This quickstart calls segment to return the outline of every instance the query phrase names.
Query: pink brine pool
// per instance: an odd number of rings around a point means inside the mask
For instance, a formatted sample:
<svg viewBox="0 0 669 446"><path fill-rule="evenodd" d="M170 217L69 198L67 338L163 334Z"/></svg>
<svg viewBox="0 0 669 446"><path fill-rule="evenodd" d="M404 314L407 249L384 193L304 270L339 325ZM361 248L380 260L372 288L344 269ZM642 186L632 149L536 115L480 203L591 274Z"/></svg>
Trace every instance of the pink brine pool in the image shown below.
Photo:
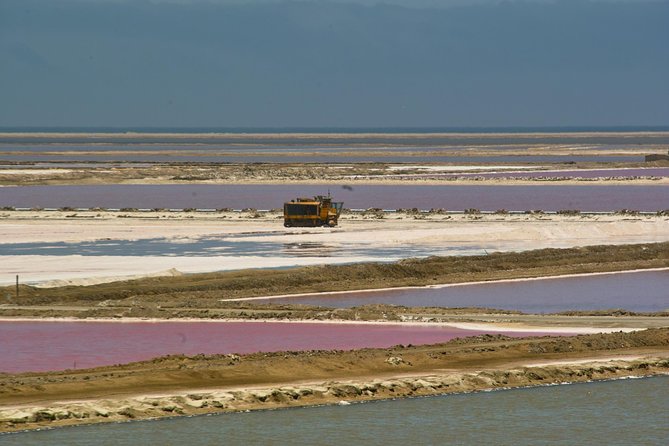
<svg viewBox="0 0 669 446"><path fill-rule="evenodd" d="M488 333L499 333L517 337L546 334L541 332L527 333L516 333L470 330L439 326L414 326L391 324L282 323L278 322L112 322L4 321L0 323L0 372L48 371L75 368L86 368L144 360L170 354L201 354L247 353L266 351L329 349L352 349L368 347L388 347L399 344L427 344L443 342L459 337L473 336Z"/></svg>

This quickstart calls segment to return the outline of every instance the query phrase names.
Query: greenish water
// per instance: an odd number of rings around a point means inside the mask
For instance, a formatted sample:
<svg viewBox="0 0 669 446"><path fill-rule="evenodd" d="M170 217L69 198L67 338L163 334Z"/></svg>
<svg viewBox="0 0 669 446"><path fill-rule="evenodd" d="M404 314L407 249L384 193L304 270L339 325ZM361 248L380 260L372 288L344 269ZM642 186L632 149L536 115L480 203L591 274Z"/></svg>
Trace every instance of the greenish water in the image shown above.
<svg viewBox="0 0 669 446"><path fill-rule="evenodd" d="M482 445L669 445L669 376L464 394L359 404L279 410L68 428L0 436L1 445L195 445L351 445L355 444L402 445L438 445L447 444Z"/></svg>

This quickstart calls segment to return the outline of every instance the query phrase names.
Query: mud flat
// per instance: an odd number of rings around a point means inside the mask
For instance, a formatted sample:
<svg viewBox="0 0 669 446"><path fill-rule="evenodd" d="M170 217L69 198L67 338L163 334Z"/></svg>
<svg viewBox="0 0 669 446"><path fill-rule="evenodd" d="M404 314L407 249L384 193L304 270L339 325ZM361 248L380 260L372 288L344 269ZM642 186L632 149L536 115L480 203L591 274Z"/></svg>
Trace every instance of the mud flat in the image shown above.
<svg viewBox="0 0 669 446"><path fill-rule="evenodd" d="M428 346L398 346L387 349L367 349L351 351L310 351L185 357L173 356L137 363L92 369L48 373L0 374L0 431L12 431L59 426L221 412L324 404L425 395L640 376L649 376L669 373L669 328L623 333L596 334L557 338L549 337L518 339L488 335L454 340L447 343Z"/></svg>

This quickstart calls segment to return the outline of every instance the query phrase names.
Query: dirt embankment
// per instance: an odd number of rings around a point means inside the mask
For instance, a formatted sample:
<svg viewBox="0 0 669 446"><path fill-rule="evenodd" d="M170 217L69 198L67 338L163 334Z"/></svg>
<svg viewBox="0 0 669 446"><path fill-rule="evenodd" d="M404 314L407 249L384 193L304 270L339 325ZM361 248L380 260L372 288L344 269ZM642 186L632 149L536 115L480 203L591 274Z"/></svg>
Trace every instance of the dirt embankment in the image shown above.
<svg viewBox="0 0 669 446"><path fill-rule="evenodd" d="M181 275L170 277L158 277L86 286L69 286L53 288L40 288L22 285L16 300L14 287L0 288L0 295L7 297L5 303L24 306L87 305L98 305L101 312L108 305L128 306L134 313L123 312L116 316L180 317L182 310L187 311L189 317L202 317L189 310L219 308L226 304L220 300L260 296L356 290L408 286L418 286L572 274L669 267L669 242L651 244L596 246L565 249L546 249L517 253L511 252L477 256L432 257L424 259L408 259L393 263L368 263L344 265L330 265L264 270L255 269L214 273ZM11 306L4 307L3 311L11 311Z"/></svg>
<svg viewBox="0 0 669 446"><path fill-rule="evenodd" d="M139 304L131 299L105 303L102 307L97 305L63 306L0 306L0 317L9 320L68 320L144 321L148 319L159 321L176 320L191 321L195 320L210 321L278 321L295 322L320 321L333 323L350 321L358 323L437 324L466 327L472 329L537 331L558 330L569 332L599 331L669 327L669 311L642 313L617 309L597 311L571 311L566 314L529 314L516 311L476 308L407 307L383 304L375 304L343 309L334 309L301 305L277 304L259 304L240 302L219 302L217 307L206 308L201 306L190 308L160 307L155 305Z"/></svg>
<svg viewBox="0 0 669 446"><path fill-rule="evenodd" d="M352 351L320 351L261 353L248 355L170 356L143 362L84 370L42 373L0 374L0 432L42 427L230 411L332 403L456 392L659 374L669 372L669 329L652 329L639 332L584 335L567 338L548 337L519 339L488 335L454 340L448 343L428 346L398 346L387 349L367 349Z"/></svg>

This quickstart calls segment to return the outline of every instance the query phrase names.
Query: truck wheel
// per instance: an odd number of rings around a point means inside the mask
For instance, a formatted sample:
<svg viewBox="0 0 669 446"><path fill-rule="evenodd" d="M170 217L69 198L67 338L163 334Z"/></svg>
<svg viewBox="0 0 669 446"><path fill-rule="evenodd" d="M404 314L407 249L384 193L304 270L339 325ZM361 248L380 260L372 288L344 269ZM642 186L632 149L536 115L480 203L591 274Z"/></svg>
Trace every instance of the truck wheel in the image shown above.
<svg viewBox="0 0 669 446"><path fill-rule="evenodd" d="M336 221L331 219L327 221L327 226L331 227L335 227L336 225Z"/></svg>
<svg viewBox="0 0 669 446"><path fill-rule="evenodd" d="M291 227L292 225L292 223L288 221L285 221L284 223L284 227Z"/></svg>

